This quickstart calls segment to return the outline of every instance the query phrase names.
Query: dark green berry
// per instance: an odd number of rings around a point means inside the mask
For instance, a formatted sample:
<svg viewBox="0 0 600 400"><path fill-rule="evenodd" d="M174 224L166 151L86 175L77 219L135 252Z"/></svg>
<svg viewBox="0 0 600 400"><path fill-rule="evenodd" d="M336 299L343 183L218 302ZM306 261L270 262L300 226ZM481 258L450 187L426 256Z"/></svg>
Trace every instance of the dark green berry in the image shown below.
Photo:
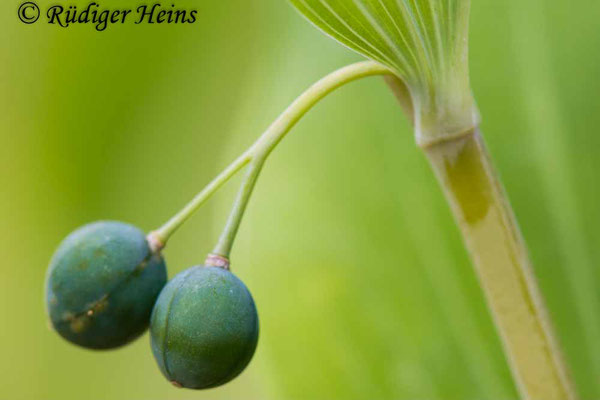
<svg viewBox="0 0 600 400"><path fill-rule="evenodd" d="M162 373L176 386L194 389L212 388L229 382L241 373L251 360L256 348L259 330L258 317L253 299L243 282L230 272L222 268L201 266L191 268L179 274L164 287L153 310L150 329L152 350Z"/></svg>
<svg viewBox="0 0 600 400"><path fill-rule="evenodd" d="M95 349L107 349L119 347L135 339L147 329L153 305L167 279L165 263L161 255L151 251L144 233L136 227L118 222L98 222L81 227L69 235L61 244L52 258L47 275L46 288L47 310L54 329L65 339L80 346Z"/></svg>

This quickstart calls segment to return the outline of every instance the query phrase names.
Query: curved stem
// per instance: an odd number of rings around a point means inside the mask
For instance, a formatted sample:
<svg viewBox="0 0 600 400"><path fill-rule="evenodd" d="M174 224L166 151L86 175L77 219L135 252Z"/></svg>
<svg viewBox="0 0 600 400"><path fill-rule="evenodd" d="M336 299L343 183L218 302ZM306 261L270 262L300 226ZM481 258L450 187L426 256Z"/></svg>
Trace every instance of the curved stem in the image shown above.
<svg viewBox="0 0 600 400"><path fill-rule="evenodd" d="M217 256L228 258L245 210L261 169L269 155L296 123L317 103L331 92L345 84L364 77L376 75L390 75L394 73L386 67L371 61L353 64L338 70L328 75L317 82L296 99L271 125L249 150L252 156L252 163L243 183L227 223L218 243L213 252Z"/></svg>
<svg viewBox="0 0 600 400"><path fill-rule="evenodd" d="M382 65L372 61L366 61L349 65L338 70L326 76L314 84L295 100L273 123L267 130L250 149L255 155L259 153L262 157L266 158L274 148L297 122L317 103L336 89L348 83L365 77L377 75L395 75L390 69Z"/></svg>
<svg viewBox="0 0 600 400"><path fill-rule="evenodd" d="M163 226L149 235L149 240L156 243L155 247L160 248L164 246L169 238L179 227L227 181L245 166L251 163L250 169L243 183L224 231L215 250L218 255L228 257L243 214L263 164L270 153L296 123L319 101L336 89L348 83L365 77L379 75L394 75L391 70L375 62L366 61L356 63L342 68L328 75L317 82L296 99L273 123L255 143L212 181L189 203Z"/></svg>

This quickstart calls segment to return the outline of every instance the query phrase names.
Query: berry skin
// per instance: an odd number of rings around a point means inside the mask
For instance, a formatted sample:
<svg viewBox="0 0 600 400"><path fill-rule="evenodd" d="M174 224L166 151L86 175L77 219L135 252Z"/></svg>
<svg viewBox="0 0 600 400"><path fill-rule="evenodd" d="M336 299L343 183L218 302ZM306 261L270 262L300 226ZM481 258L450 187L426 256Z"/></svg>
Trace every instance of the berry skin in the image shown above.
<svg viewBox="0 0 600 400"><path fill-rule="evenodd" d="M194 389L214 388L230 381L240 374L249 363L256 349L259 330L258 317L252 296L244 284L233 274L223 268L198 266L184 271L171 280L163 289L157 301L152 314L150 331L151 339L151 347L160 369L167 379L176 386Z"/></svg>
<svg viewBox="0 0 600 400"><path fill-rule="evenodd" d="M92 349L110 349L124 345L141 335L148 327L153 305L167 279L165 262L160 254L151 252L143 232L135 227L122 222L94 222L73 232L62 242L51 260L46 281L46 296L47 310L54 329L65 339L77 345Z"/></svg>

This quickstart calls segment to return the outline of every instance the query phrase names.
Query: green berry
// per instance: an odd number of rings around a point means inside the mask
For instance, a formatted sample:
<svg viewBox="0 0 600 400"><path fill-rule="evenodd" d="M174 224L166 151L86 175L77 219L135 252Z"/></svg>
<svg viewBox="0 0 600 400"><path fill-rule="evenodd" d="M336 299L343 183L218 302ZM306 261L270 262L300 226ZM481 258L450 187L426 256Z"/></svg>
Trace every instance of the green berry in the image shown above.
<svg viewBox="0 0 600 400"><path fill-rule="evenodd" d="M93 349L108 349L121 346L135 339L147 329L153 305L167 279L165 263L161 255L151 251L144 233L136 227L118 222L97 222L82 227L70 234L61 244L52 258L47 275L46 288L47 310L54 329L65 339L80 346Z"/></svg>
<svg viewBox="0 0 600 400"><path fill-rule="evenodd" d="M251 360L257 345L259 328L257 312L252 296L244 284L233 274L223 268L199 266L191 268L179 274L164 287L153 310L150 329L152 350L162 373L176 386L194 389L212 388L229 382L241 373Z"/></svg>

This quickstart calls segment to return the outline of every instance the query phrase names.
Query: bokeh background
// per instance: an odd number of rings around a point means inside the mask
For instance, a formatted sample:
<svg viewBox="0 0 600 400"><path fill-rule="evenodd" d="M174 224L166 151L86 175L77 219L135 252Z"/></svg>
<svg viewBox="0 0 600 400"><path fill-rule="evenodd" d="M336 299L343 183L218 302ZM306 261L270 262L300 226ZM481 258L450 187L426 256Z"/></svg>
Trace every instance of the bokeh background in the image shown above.
<svg viewBox="0 0 600 400"><path fill-rule="evenodd" d="M456 227L424 157L415 146L410 127L381 78L370 78L337 91L309 114L276 150L262 175L232 255L234 271L253 291L261 317L261 336L256 357L240 378L222 388L201 392L174 389L161 377L150 352L148 335L122 350L96 353L71 346L48 329L42 298L45 272L49 258L62 238L79 225L99 219L125 220L150 231L162 223L227 164L244 150L301 91L326 73L360 58L312 28L287 2L279 0L176 1L176 5L200 10L196 25L118 25L98 34L90 24L63 29L40 22L26 26L17 19L17 0L0 4L0 254L0 399L474 399L513 399L517 397L495 332ZM471 48L472 85L483 116L483 129L528 243L539 280L582 399L600 399L600 190L599 183L600 69L600 2L593 0L472 1ZM235 179L178 232L166 251L170 276L202 261L217 239L239 181ZM139 1L110 1L110 7L136 7Z"/></svg>

